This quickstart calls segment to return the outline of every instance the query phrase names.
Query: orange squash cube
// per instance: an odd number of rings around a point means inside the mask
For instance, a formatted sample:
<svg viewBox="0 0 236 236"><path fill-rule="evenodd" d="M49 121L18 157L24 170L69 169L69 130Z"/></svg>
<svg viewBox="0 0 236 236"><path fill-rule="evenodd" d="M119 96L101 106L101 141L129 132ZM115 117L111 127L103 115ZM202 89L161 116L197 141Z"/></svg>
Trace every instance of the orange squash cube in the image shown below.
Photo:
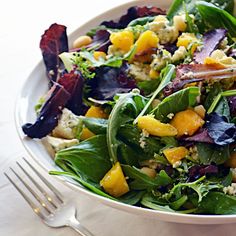
<svg viewBox="0 0 236 236"><path fill-rule="evenodd" d="M173 165L175 163L179 161L188 155L188 149L184 148L186 147L181 146L179 147L169 148L164 150L163 152L165 156L169 162L169 163Z"/></svg>
<svg viewBox="0 0 236 236"><path fill-rule="evenodd" d="M114 197L119 197L123 195L129 191L129 187L127 183L121 167L119 162L116 162L116 163L106 174L100 182L100 184L107 193Z"/></svg>
<svg viewBox="0 0 236 236"><path fill-rule="evenodd" d="M187 110L176 113L172 120L171 120L170 124L177 129L177 137L180 137L184 135L191 136L200 128L202 127L205 122L197 113L192 110L188 109Z"/></svg>

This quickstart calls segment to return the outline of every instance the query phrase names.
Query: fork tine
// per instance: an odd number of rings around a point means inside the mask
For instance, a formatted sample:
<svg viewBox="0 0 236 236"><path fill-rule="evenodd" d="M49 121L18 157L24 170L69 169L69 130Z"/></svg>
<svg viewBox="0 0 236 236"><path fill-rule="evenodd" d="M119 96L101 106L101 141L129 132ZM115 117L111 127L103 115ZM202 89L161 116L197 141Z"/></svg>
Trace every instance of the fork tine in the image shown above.
<svg viewBox="0 0 236 236"><path fill-rule="evenodd" d="M57 207L53 201L53 200L46 192L34 179L22 166L17 160L16 162L17 164L20 168L25 174L32 182L45 197L50 204L55 208L57 208Z"/></svg>
<svg viewBox="0 0 236 236"><path fill-rule="evenodd" d="M46 178L41 175L32 165L28 160L23 157L23 159L31 168L38 176L45 184L55 195L61 203L65 202L62 200L62 196L61 195L58 191L50 182L46 180Z"/></svg>
<svg viewBox="0 0 236 236"><path fill-rule="evenodd" d="M43 214L42 214L40 210L33 202L14 182L4 171L4 174L12 184L18 191L30 206L33 210L39 217L43 219L45 218Z"/></svg>
<svg viewBox="0 0 236 236"><path fill-rule="evenodd" d="M35 198L43 207L49 214L53 214L52 213L50 210L37 194L22 178L17 174L15 170L10 167L11 170L23 184Z"/></svg>

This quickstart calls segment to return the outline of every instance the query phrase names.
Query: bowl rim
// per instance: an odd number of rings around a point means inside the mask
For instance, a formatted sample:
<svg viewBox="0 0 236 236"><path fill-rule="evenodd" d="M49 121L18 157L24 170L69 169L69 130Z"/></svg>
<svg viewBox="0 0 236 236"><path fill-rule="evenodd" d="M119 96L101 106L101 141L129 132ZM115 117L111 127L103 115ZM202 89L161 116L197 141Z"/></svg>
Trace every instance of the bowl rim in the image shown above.
<svg viewBox="0 0 236 236"><path fill-rule="evenodd" d="M77 184L79 183L65 177L59 176L53 176L58 180L65 185L76 191L80 192L91 198L111 207L130 213L147 217L155 218L162 221L173 222L177 223L198 224L219 224L236 223L236 214L232 215L204 215L184 214L173 212L168 212L150 209L148 208L134 206L120 202L112 200L108 198L99 195ZM22 106L21 101L23 92L26 88L29 80L38 70L43 64L42 58L36 65L31 72L27 77L23 83L16 97L14 113L14 120L17 133L25 149L28 153L31 158L43 169L48 172L49 170L39 159L34 153L31 149L28 143L29 138L25 137L22 130L22 122L20 117L21 111L22 113L21 106ZM81 25L71 33L68 36L70 42L83 31L92 21L93 23L96 21L101 22L101 19L115 11L121 14L123 9L127 9L132 6L139 5L153 5L157 4L157 1L151 0L132 0L130 1L112 8L94 17Z"/></svg>

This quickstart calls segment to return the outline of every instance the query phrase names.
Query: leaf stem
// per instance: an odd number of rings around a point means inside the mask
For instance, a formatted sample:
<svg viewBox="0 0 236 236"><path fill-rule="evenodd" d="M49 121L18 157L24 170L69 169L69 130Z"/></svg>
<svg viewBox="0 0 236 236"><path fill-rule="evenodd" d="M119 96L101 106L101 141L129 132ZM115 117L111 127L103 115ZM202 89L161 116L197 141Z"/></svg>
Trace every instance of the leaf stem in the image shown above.
<svg viewBox="0 0 236 236"><path fill-rule="evenodd" d="M138 120L138 118L144 115L152 103L153 101L156 97L164 88L171 80L173 74L175 69L175 66L170 64L164 69L169 71L163 76L161 82L156 90L153 94L149 101L148 102L145 106L144 108L136 118L133 123L134 124L136 124Z"/></svg>
<svg viewBox="0 0 236 236"><path fill-rule="evenodd" d="M236 90L227 90L229 91L225 91L218 94L216 98L215 98L213 102L209 108L207 112L208 114L212 113L223 96L224 97L235 96L236 94Z"/></svg>

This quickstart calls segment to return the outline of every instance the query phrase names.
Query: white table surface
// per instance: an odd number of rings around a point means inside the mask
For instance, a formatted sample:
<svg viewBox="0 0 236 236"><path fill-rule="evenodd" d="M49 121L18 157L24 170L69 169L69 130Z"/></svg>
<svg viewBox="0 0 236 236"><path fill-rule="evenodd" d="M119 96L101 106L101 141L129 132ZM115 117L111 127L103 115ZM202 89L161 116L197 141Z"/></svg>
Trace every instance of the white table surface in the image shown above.
<svg viewBox="0 0 236 236"><path fill-rule="evenodd" d="M50 228L43 224L13 187L7 180L3 174L4 171L8 171L9 166L14 165L15 161L22 156L26 156L30 159L25 152L18 138L14 125L14 120L13 115L16 96L23 82L35 65L41 58L41 54L38 46L40 37L46 28L52 23L56 22L67 26L67 32L70 33L82 23L94 16L114 6L127 1L125 0L102 0L98 1L92 0L69 0L65 1L57 0L48 0L32 1L23 0L19 1L7 0L1 2L0 25L0 139L0 236L35 236L48 235L53 236L66 235L68 236L79 235L69 228L54 229ZM93 232L95 236L138 236L147 235L152 236L156 235L165 236L206 235L210 236L217 235L235 235L236 224L205 226L197 225L189 225L161 222L157 220L144 218L116 210L93 201L87 197L80 195L58 183L63 194L72 196L77 200L79 207L78 211L81 222ZM48 174L44 172L45 177Z"/></svg>

